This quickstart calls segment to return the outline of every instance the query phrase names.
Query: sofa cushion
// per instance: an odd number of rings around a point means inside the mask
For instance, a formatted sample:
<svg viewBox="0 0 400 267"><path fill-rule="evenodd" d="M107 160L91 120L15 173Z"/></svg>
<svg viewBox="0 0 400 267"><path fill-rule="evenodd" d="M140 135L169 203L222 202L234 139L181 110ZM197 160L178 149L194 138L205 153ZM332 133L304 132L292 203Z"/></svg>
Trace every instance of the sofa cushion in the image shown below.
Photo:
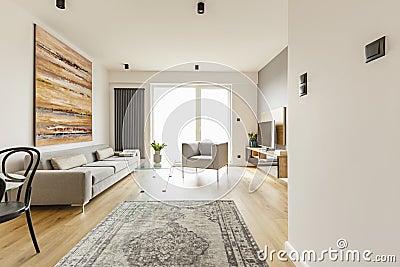
<svg viewBox="0 0 400 267"><path fill-rule="evenodd" d="M201 155L199 156L193 156L191 157L187 160L189 164L191 167L204 168L212 167L213 160L212 156L205 155Z"/></svg>
<svg viewBox="0 0 400 267"><path fill-rule="evenodd" d="M96 151L96 155L98 160L102 160L112 156L114 155L114 151L111 147L107 147L109 148L101 149Z"/></svg>
<svg viewBox="0 0 400 267"><path fill-rule="evenodd" d="M80 167L77 167L72 170L81 171L90 171L92 176L92 184L95 184L102 181L106 179L114 174L114 168L112 167L91 167L84 166Z"/></svg>
<svg viewBox="0 0 400 267"><path fill-rule="evenodd" d="M84 167L113 167L114 169L114 173L118 172L125 168L127 168L127 162L121 161L108 161L102 160L104 161L99 161L91 163L84 165Z"/></svg>
<svg viewBox="0 0 400 267"><path fill-rule="evenodd" d="M79 154L75 155L72 155L54 158L51 159L51 161L52 165L55 170L65 170L80 166L87 164L87 160L83 154Z"/></svg>
<svg viewBox="0 0 400 267"><path fill-rule="evenodd" d="M190 158L189 159L193 161L196 160L206 160L210 161L214 160L212 158L212 156L206 155L197 155L199 156L194 156Z"/></svg>
<svg viewBox="0 0 400 267"><path fill-rule="evenodd" d="M201 155L212 155L212 147L213 143L211 142L200 142L199 145L199 150Z"/></svg>

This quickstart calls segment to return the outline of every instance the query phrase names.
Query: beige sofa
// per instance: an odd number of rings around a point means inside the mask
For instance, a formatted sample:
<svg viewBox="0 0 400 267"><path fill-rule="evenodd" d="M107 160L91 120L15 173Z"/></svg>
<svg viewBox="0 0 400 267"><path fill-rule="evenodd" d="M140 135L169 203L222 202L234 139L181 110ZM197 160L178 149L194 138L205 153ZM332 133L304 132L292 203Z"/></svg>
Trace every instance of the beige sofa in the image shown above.
<svg viewBox="0 0 400 267"><path fill-rule="evenodd" d="M82 211L84 211L84 206L93 198L132 172L137 167L140 160L140 152L131 157L125 157L111 156L98 161L96 152L108 148L108 145L102 144L78 148L47 152L42 152L39 166L32 184L32 205L63 205L82 206ZM86 158L85 164L64 170L54 169L54 160L67 157L77 155Z"/></svg>

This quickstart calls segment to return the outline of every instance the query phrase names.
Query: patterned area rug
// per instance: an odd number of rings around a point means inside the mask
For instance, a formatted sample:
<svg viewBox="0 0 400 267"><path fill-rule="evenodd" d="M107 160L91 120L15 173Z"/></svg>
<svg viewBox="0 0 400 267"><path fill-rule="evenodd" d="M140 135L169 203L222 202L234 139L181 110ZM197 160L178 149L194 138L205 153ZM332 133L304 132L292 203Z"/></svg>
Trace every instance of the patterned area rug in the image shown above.
<svg viewBox="0 0 400 267"><path fill-rule="evenodd" d="M258 247L233 201L217 201L204 205L207 202L195 201L188 202L172 202L180 205L169 205L159 202L123 202L68 253L56 266L208 266L267 266L265 262L261 262L257 257Z"/></svg>

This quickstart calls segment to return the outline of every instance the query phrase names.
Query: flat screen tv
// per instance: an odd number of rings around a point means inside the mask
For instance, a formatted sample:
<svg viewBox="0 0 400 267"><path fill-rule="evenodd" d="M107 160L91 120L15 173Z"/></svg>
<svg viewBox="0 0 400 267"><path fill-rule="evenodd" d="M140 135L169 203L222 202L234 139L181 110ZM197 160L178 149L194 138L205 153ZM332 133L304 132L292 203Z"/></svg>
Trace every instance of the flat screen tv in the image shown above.
<svg viewBox="0 0 400 267"><path fill-rule="evenodd" d="M258 124L258 141L260 146L272 149L276 148L275 147L275 136L276 138L275 122L273 121L269 121L265 122L262 122Z"/></svg>

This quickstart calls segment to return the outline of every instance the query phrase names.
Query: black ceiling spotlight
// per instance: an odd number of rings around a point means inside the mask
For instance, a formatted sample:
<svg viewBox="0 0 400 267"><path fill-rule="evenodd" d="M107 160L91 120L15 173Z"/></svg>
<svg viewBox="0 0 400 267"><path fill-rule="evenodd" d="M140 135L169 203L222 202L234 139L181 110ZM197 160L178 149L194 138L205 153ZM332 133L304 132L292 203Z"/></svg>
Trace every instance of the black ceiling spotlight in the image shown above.
<svg viewBox="0 0 400 267"><path fill-rule="evenodd" d="M197 64L195 64L195 70L199 71L197 70L199 70L199 65Z"/></svg>
<svg viewBox="0 0 400 267"><path fill-rule="evenodd" d="M125 63L124 65L124 69L126 70L130 70L128 69L130 68L128 63Z"/></svg>
<svg viewBox="0 0 400 267"><path fill-rule="evenodd" d="M60 9L65 9L65 0L56 0L56 7Z"/></svg>
<svg viewBox="0 0 400 267"><path fill-rule="evenodd" d="M198 14L204 14L205 10L205 3L203 2L198 2L197 6L197 10Z"/></svg>

